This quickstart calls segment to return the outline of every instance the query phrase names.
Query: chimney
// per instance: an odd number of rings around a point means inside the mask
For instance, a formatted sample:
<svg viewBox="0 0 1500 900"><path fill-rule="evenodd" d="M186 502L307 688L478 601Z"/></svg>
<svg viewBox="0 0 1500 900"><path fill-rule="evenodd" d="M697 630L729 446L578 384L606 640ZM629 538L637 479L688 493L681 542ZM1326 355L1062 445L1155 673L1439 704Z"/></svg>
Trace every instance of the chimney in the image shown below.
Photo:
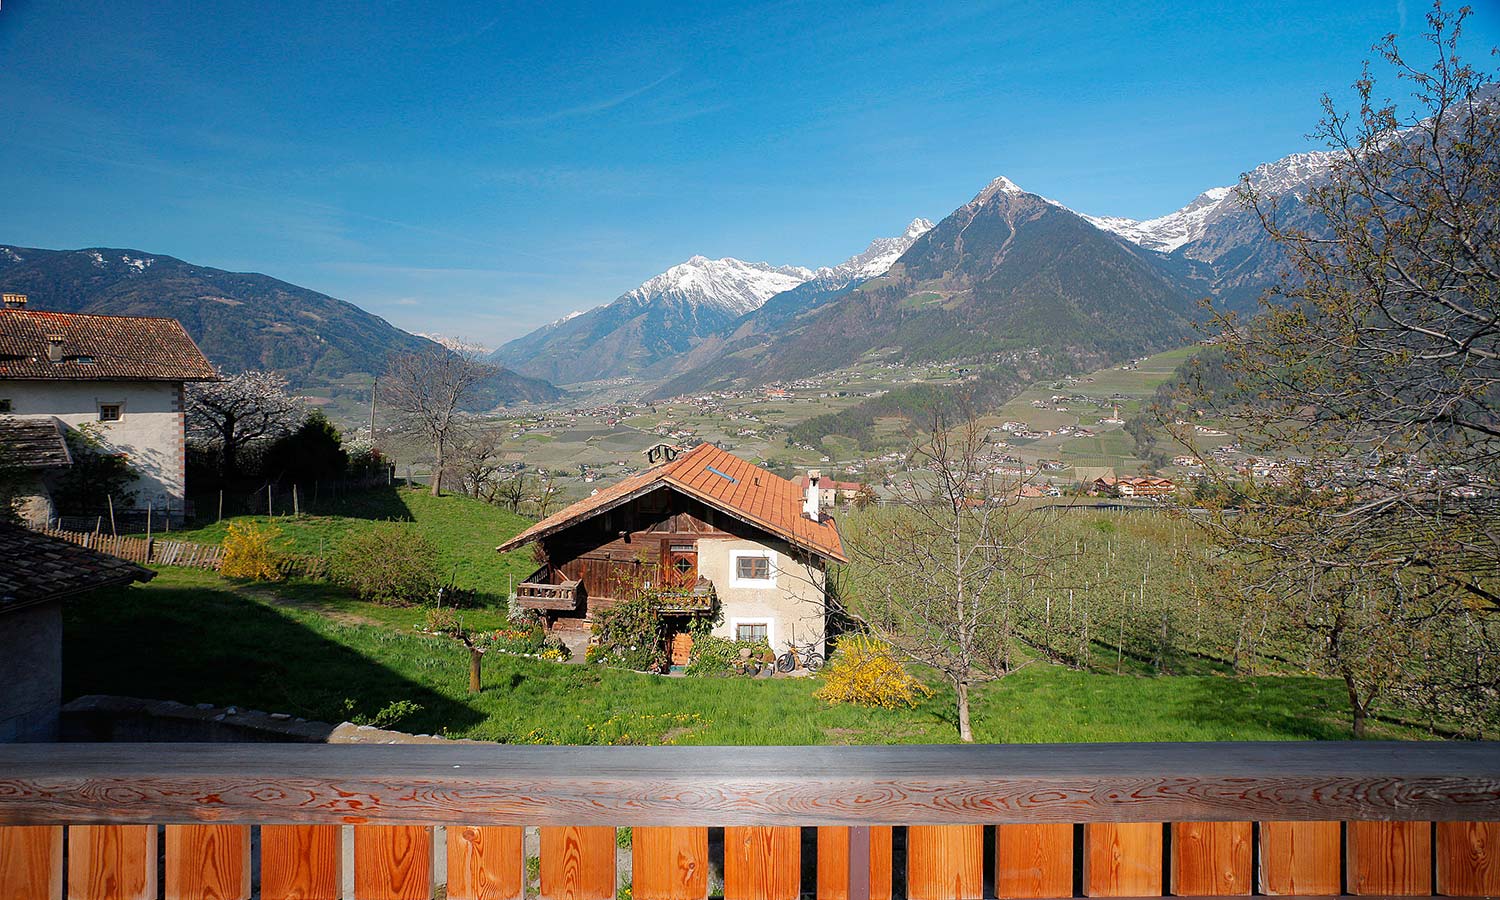
<svg viewBox="0 0 1500 900"><path fill-rule="evenodd" d="M9 309L24 309L27 304L27 295L18 293L11 293L7 292L0 295L0 308Z"/></svg>
<svg viewBox="0 0 1500 900"><path fill-rule="evenodd" d="M819 484L821 475L819 470L813 469L807 472L807 484L804 505L804 514L814 521L820 521L820 501Z"/></svg>
<svg viewBox="0 0 1500 900"><path fill-rule="evenodd" d="M47 334L48 350L48 360L55 363L61 362L63 358L63 346L64 336L59 334Z"/></svg>

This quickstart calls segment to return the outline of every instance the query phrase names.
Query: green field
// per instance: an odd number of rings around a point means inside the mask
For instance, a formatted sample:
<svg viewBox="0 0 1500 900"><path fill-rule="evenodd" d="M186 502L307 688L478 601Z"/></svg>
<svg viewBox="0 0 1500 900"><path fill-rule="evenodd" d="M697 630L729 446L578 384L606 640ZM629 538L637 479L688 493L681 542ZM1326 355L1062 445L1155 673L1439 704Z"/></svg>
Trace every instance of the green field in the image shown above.
<svg viewBox="0 0 1500 900"><path fill-rule="evenodd" d="M290 601L271 603L264 588L249 594L211 573L165 569L148 585L101 592L68 605L65 626L65 694L105 693L281 711L325 722L375 714L394 701L408 700L422 708L393 726L406 731L518 743L603 743L782 744L951 742L956 738L950 692L935 681L936 695L913 710L893 711L827 705L813 696L817 678L729 679L673 678L491 655L486 660L486 688L480 695L467 695L467 653L453 641L417 634L408 626L362 620L346 609L333 613ZM1337 739L1347 736L1339 685L1306 677L1141 676L1079 671L1039 664L978 692L974 709L977 740L988 742ZM1376 728L1383 737L1415 736L1403 730Z"/></svg>
<svg viewBox="0 0 1500 900"><path fill-rule="evenodd" d="M928 672L923 676L936 693L913 710L891 711L827 705L813 696L817 678L713 679L670 678L490 654L482 694L467 694L467 652L450 640L417 633L424 611L372 606L324 583L241 584L208 572L163 568L150 584L105 591L70 602L65 613L65 675L67 696L101 693L264 709L327 721L373 716L396 700L422 707L394 725L402 730L508 742L757 744L945 742L956 739L951 691ZM1337 683L1292 671L1237 677L1214 649L1235 617L1210 594L1198 570L1204 549L1192 526L1164 514L1072 513L1052 525L1057 544L1066 554L1054 572L1057 617L1049 636L1060 654L1078 656L1072 668L1036 660L1017 674L977 690L974 713L977 739L994 742L1172 740L1331 739L1347 734L1343 690ZM391 489L342 499L339 514L275 519L290 549L314 554L335 544L342 535L386 518L431 538L462 584L498 597L532 564L525 552L503 556L491 549L527 522L494 507L460 497L432 498L420 491ZM503 614L493 606L462 613L472 628L497 628ZM1418 731L1380 722L1373 731L1384 737L1421 737ZM184 532L187 539L213 540L224 535L223 523ZM1092 611L1093 630L1079 634L1075 604Z"/></svg>

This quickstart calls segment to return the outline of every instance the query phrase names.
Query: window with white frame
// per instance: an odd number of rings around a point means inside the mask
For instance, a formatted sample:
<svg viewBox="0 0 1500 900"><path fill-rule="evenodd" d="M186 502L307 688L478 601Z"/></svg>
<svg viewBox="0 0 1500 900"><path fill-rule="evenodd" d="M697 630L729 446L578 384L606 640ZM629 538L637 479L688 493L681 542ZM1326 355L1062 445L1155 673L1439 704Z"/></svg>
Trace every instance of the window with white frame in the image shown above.
<svg viewBox="0 0 1500 900"><path fill-rule="evenodd" d="M736 621L734 628L734 639L738 642L764 642L769 643L770 633L770 623L766 619L756 621Z"/></svg>
<svg viewBox="0 0 1500 900"><path fill-rule="evenodd" d="M104 423L121 421L123 417L123 404L119 403L98 403L98 421Z"/></svg>
<svg viewBox="0 0 1500 900"><path fill-rule="evenodd" d="M775 586L776 564L774 551L733 551L731 555L731 583L734 587L757 588L770 588Z"/></svg>

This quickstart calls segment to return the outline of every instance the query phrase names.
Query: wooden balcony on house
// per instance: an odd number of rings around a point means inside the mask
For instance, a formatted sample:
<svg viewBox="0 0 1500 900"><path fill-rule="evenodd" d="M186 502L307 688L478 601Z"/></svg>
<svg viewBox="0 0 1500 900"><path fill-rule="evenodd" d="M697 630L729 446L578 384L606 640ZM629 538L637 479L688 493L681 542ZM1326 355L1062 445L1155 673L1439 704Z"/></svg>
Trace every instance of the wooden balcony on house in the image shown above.
<svg viewBox="0 0 1500 900"><path fill-rule="evenodd" d="M167 898L233 900L334 900L347 873L355 900L420 900L434 896L438 854L446 856L446 896L452 900L521 900L527 895L522 827L540 825L540 899L611 900L626 886L637 899L707 900L710 870L721 873L724 900L888 900L976 900L980 898L1214 896L1237 895L1492 896L1500 893L1500 752L1492 743L1305 743L820 747L538 747L457 745L77 744L0 745L0 895L7 900L58 900L66 861L69 898L157 897L160 865ZM632 873L623 884L617 867L616 828L632 826ZM722 846L709 843L710 828L724 828ZM353 827L346 860L344 827Z"/></svg>
<svg viewBox="0 0 1500 900"><path fill-rule="evenodd" d="M668 614L698 614L711 612L717 600L715 587L709 579L700 575L692 586L666 587L659 596L659 611Z"/></svg>
<svg viewBox="0 0 1500 900"><path fill-rule="evenodd" d="M574 579L568 579L550 566L543 566L522 582L516 585L515 592L517 604L524 608L553 611L572 611L579 608L583 593L581 581Z"/></svg>

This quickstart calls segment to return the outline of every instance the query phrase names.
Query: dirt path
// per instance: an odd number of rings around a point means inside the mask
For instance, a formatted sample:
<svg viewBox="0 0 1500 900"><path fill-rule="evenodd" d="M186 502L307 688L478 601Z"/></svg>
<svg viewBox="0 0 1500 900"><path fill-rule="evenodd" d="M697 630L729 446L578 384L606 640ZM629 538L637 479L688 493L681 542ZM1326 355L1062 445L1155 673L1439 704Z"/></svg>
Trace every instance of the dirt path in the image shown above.
<svg viewBox="0 0 1500 900"><path fill-rule="evenodd" d="M391 628L390 623L373 618L342 610L330 609L315 602L310 602L286 597L276 593L273 589L261 586L236 586L230 589L235 593L250 599L276 607L301 610L316 613L335 623L350 625L365 625L386 628Z"/></svg>

